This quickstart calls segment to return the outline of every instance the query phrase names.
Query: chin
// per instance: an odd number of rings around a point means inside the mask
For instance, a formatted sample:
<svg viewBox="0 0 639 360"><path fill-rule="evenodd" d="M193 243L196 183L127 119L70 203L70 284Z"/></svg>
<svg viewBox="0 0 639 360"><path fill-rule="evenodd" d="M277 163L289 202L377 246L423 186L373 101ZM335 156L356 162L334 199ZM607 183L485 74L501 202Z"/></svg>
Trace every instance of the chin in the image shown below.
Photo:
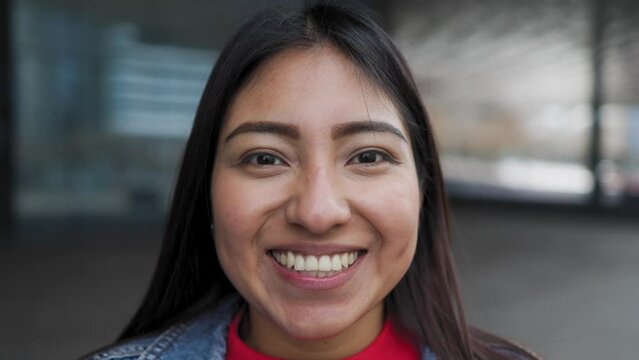
<svg viewBox="0 0 639 360"><path fill-rule="evenodd" d="M296 305L290 304L285 308L286 314L280 314L274 319L279 327L290 337L302 340L311 340L328 339L348 332L363 325L366 326L371 320L375 318L378 312L381 317L384 311L376 312L376 305L370 308L358 306L356 302L351 301L346 303L342 302L327 304L314 304Z"/></svg>

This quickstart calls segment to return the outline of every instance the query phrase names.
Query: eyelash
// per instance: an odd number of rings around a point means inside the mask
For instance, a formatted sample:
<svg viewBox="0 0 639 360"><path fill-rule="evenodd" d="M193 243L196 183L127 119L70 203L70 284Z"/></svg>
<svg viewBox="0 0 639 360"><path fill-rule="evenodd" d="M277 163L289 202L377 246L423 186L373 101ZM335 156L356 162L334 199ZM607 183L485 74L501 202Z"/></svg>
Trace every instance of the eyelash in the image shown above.
<svg viewBox="0 0 639 360"><path fill-rule="evenodd" d="M358 153L349 160L346 164L350 164L352 163L364 166L377 166L382 163L387 162L393 164L397 164L397 161L394 159L387 153L383 151L374 149L368 149ZM382 160L369 163L354 163L354 161L364 154L372 154L376 157L379 156Z"/></svg>
<svg viewBox="0 0 639 360"><path fill-rule="evenodd" d="M396 164L398 163L393 157L384 151L373 149L368 149L355 154L352 158L347 161L347 164L352 164L366 166L366 167L377 166L382 163L388 162L386 163ZM250 153L243 157L239 164L246 165L252 165L257 167L278 166L289 166L280 156L267 152L256 152L254 153ZM377 159L377 156L381 157L380 161L368 162L354 162L364 154L373 154ZM256 163L259 156L267 156L273 158L275 162L279 162L279 164L260 164Z"/></svg>
<svg viewBox="0 0 639 360"><path fill-rule="evenodd" d="M239 164L246 165L250 165L258 167L272 166L276 166L287 165L285 161L279 156L268 152L253 152L255 153L250 153L243 157ZM273 158L276 162L280 161L280 164L260 164L256 163L258 156L268 156Z"/></svg>

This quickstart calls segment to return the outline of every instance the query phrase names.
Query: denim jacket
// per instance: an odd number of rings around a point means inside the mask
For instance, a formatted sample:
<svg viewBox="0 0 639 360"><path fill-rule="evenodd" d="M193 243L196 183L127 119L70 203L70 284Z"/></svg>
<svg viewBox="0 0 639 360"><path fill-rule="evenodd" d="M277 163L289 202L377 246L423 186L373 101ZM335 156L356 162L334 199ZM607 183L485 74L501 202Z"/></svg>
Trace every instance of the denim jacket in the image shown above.
<svg viewBox="0 0 639 360"><path fill-rule="evenodd" d="M187 322L174 325L170 327L162 333L128 341L114 346L105 350L89 356L85 360L198 360L224 360L226 352L226 342L228 327L240 304L239 297L235 296L225 301L213 310L202 314ZM422 354L422 360L437 360L429 349L423 349Z"/></svg>

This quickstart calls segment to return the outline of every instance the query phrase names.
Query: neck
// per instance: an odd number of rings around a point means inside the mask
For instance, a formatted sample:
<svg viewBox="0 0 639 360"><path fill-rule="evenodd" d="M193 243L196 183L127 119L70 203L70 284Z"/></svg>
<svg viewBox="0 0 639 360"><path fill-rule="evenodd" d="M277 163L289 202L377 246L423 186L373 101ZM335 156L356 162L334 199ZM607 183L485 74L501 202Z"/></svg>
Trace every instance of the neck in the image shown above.
<svg viewBox="0 0 639 360"><path fill-rule="evenodd" d="M341 359L356 354L364 349L373 342L382 329L384 320L383 306L381 303L345 330L334 336L320 339L301 339L290 336L284 332L270 320L265 318L249 306L248 313L249 318L239 329L240 336L248 346L261 353L274 357L286 359L306 359L310 360L329 359Z"/></svg>

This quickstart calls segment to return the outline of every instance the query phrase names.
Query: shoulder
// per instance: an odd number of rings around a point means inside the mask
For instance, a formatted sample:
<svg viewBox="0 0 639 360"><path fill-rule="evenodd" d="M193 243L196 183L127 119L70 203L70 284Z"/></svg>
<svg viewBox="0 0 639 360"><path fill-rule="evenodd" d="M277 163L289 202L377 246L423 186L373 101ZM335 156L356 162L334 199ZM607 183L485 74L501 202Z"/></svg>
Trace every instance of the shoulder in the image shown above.
<svg viewBox="0 0 639 360"><path fill-rule="evenodd" d="M142 338L138 338L133 340L128 340L122 343L111 346L90 354L80 359L83 360L130 360L137 359L149 349L150 345L154 343L158 336L146 336Z"/></svg>
<svg viewBox="0 0 639 360"><path fill-rule="evenodd" d="M514 341L503 338L487 332L478 328L470 326L469 328L473 343L477 350L482 354L493 354L501 359L518 360L541 360L543 358L520 344Z"/></svg>
<svg viewBox="0 0 639 360"><path fill-rule="evenodd" d="M543 360L543 358L539 355L529 349L525 347L520 344L515 343L511 343L510 346L502 345L492 345L493 350L510 359L515 360Z"/></svg>
<svg viewBox="0 0 639 360"><path fill-rule="evenodd" d="M167 359L223 359L226 351L226 337L228 325L239 306L240 302L238 296L233 296L226 299L214 309L202 313L186 322L174 324L162 332L146 335L133 339L129 339L86 356L81 360L151 360L160 358Z"/></svg>

